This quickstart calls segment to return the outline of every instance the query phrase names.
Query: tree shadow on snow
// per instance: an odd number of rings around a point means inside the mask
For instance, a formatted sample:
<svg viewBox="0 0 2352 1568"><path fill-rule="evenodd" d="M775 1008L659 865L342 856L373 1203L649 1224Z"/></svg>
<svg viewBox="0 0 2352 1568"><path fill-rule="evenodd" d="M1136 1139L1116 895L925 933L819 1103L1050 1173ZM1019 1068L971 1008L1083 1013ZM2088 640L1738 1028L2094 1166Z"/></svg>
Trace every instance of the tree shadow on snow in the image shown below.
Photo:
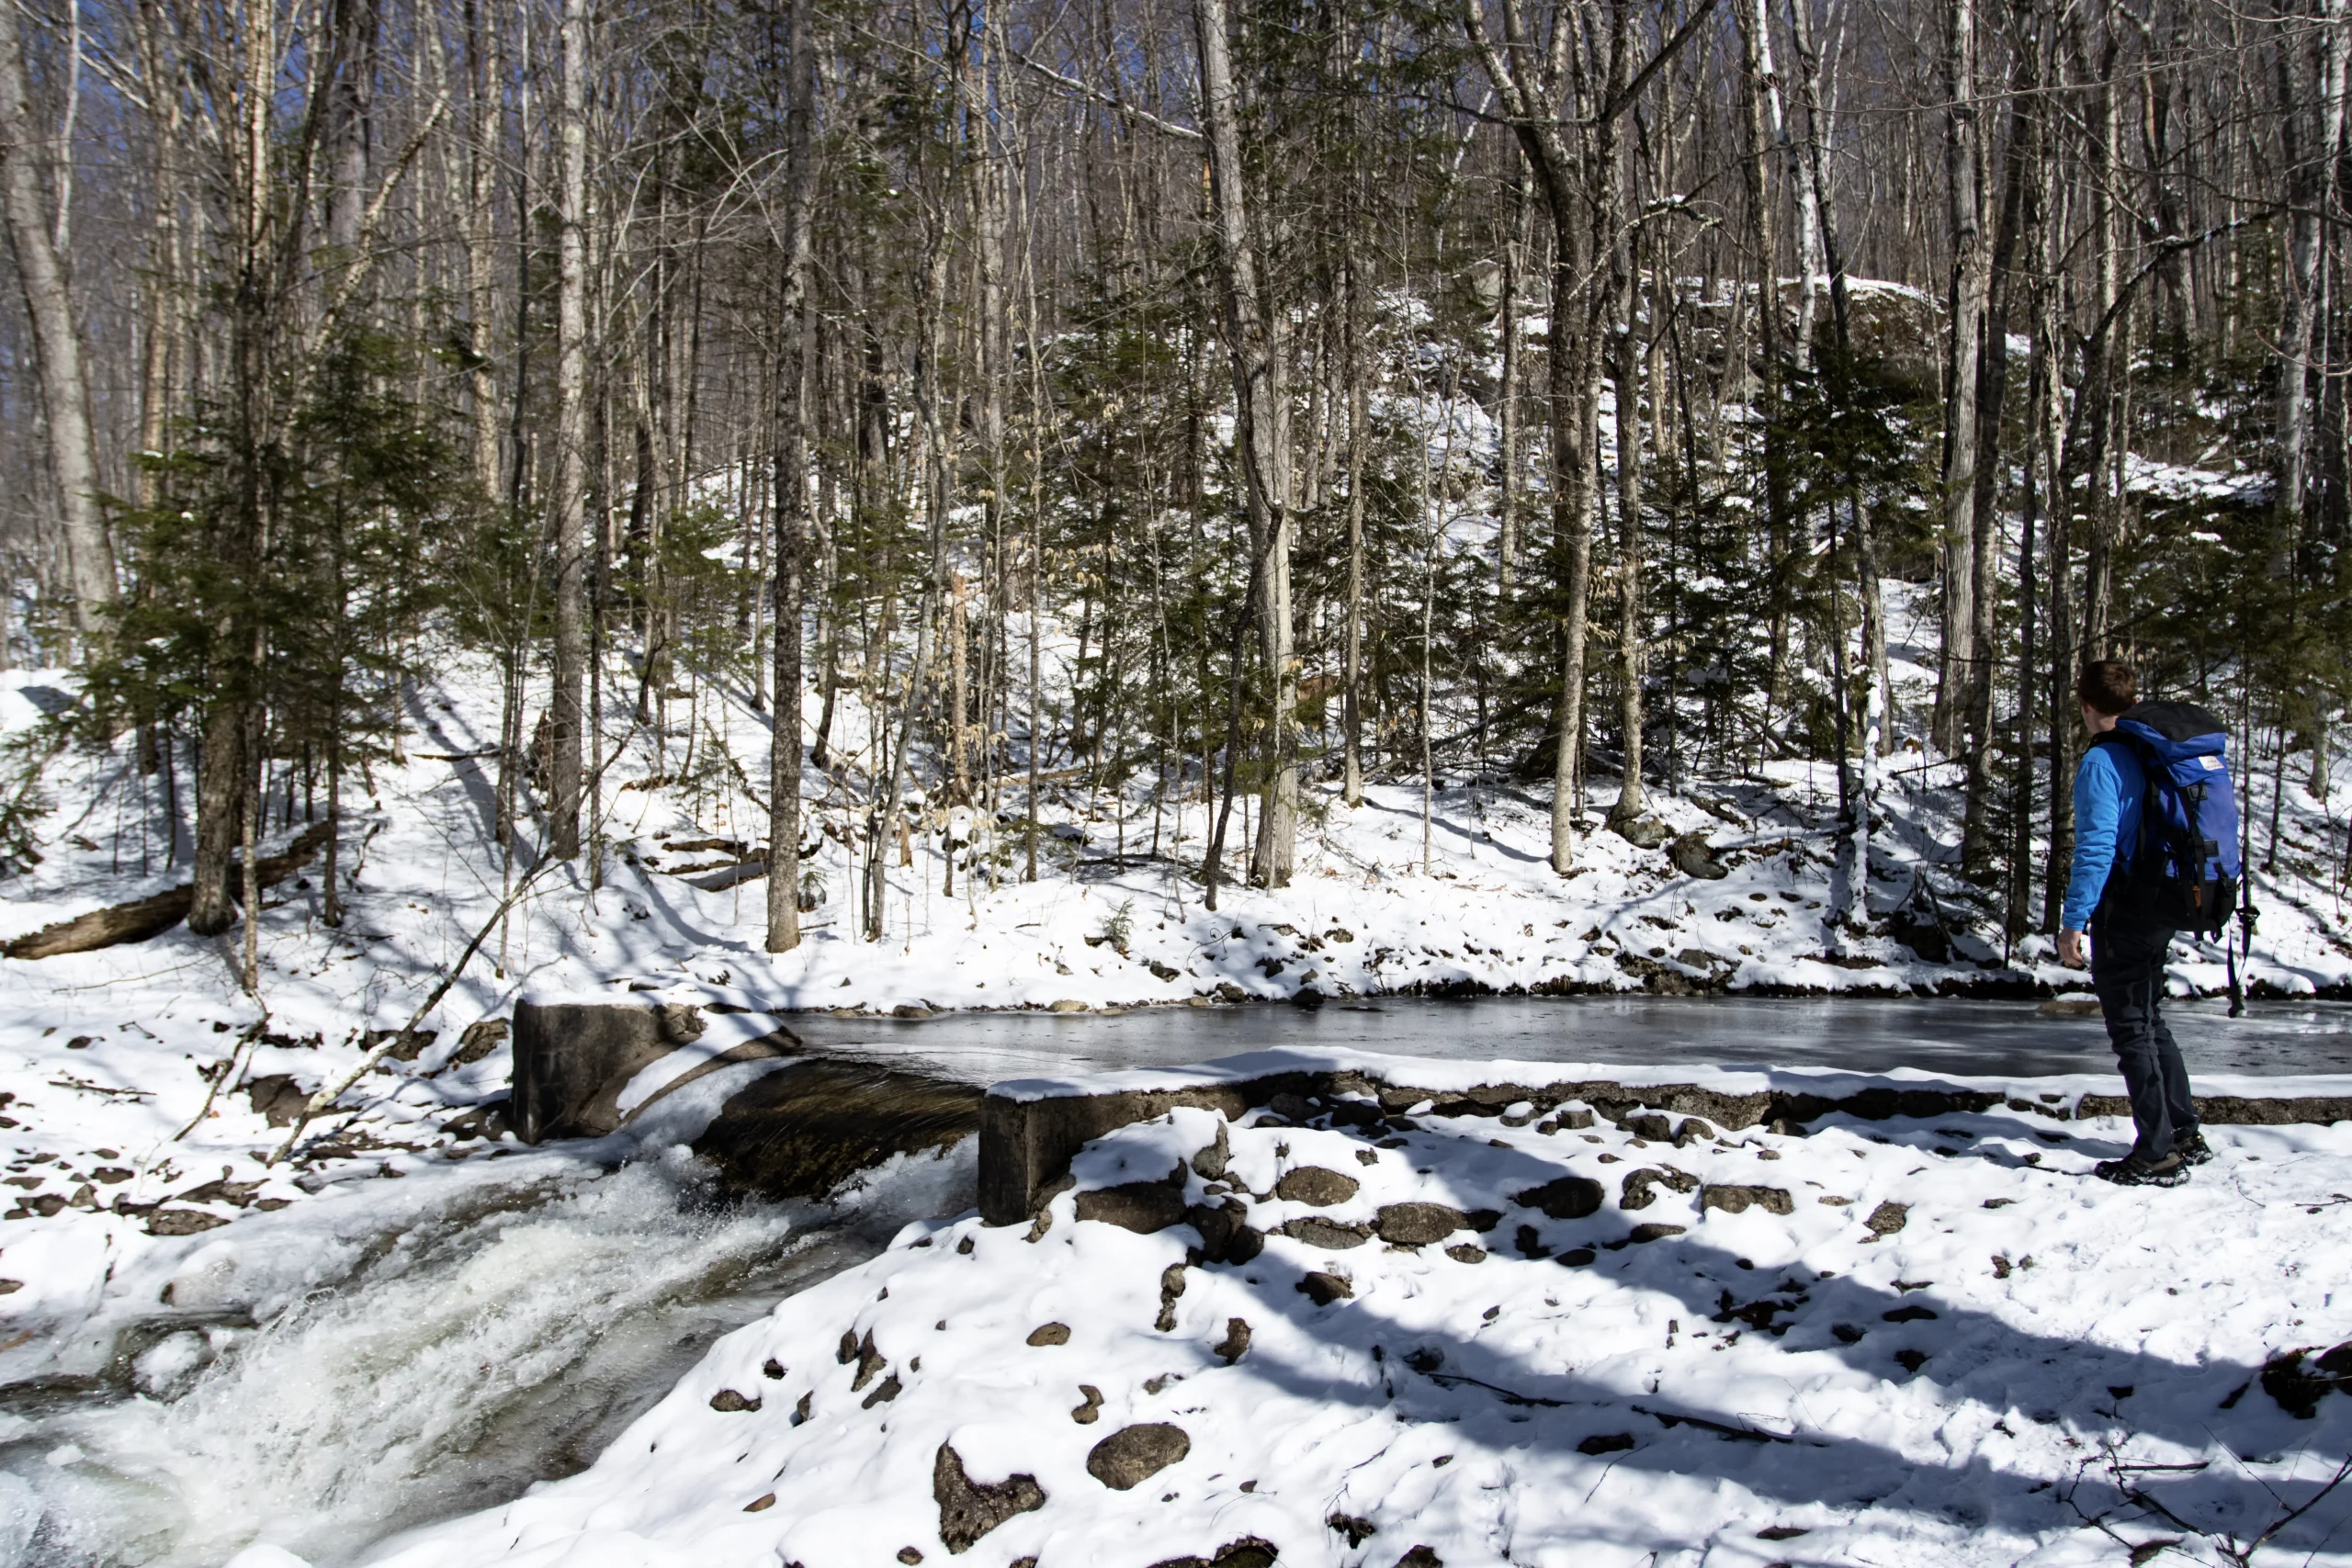
<svg viewBox="0 0 2352 1568"><path fill-rule="evenodd" d="M1560 1287L1580 1275L1668 1298L1683 1348L1638 1360L1619 1354L1589 1370L1540 1366L1494 1342L1524 1316L1471 1329L1415 1326L1387 1315L1408 1299L1382 1292L1316 1305L1301 1288L1310 1270L1349 1275L1354 1249L1323 1252L1278 1239L1250 1263L1201 1265L1248 1292L1264 1320L1284 1319L1308 1343L1353 1350L1358 1375L1334 1372L1329 1356L1286 1359L1262 1332L1233 1371L1304 1399L1391 1411L1402 1424L1447 1424L1494 1450L1578 1450L1618 1472L1717 1479L1784 1506L1818 1506L1848 1516L1875 1505L1973 1529L2041 1535L2089 1528L2094 1514L2140 1538L2181 1534L2159 1508L2198 1530L2250 1540L2323 1489L2334 1466L2310 1461L2276 1473L2278 1455L2352 1452L2352 1403L2324 1402L2317 1420L2297 1420L2261 1389L2261 1368L2222 1361L2197 1364L2032 1330L1938 1297L1928 1280L1879 1285L1801 1266L1755 1267L1697 1234L1628 1244L1634 1219L1610 1203L1587 1219L1559 1223L1510 1204L1481 1244L1508 1246L1519 1225L1532 1221L1548 1258L1446 1265L1513 1270L1496 1280L1496 1302L1550 1287L1519 1271L1561 1269ZM1811 1429L1802 1392L1788 1398L1788 1417L1767 1417L1710 1403L1704 1386L1761 1380L1794 1389L1821 1381L1825 1403L1930 1385L1938 1395L1905 1450ZM1559 1178L1565 1168L1521 1150L1480 1148L1485 1189L1521 1190ZM2272 1546L2309 1553L2352 1521L2352 1484L2279 1532ZM1717 1345L1770 1342L1786 1369L1736 1360L1717 1381L1690 1363L1699 1332ZM2005 1464L1999 1447L2029 1434L2028 1422L2053 1430L2077 1463L2052 1475L2038 1445L2018 1453L2044 1472ZM1957 1445L1965 1457L1940 1464L1920 1454ZM1744 1537L1770 1521L1745 1517L1724 1530ZM1590 1248L1591 1263L1564 1268L1559 1256ZM2184 1448L2191 1457L2153 1450L2149 1438Z"/></svg>

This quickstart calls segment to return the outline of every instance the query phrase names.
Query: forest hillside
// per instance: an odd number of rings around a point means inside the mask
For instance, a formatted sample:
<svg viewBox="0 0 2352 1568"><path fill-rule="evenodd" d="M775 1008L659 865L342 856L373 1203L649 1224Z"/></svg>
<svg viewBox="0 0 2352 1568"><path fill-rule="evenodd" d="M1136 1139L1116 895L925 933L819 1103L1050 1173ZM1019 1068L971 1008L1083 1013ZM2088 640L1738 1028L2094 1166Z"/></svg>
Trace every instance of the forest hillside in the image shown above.
<svg viewBox="0 0 2352 1568"><path fill-rule="evenodd" d="M2041 988L2071 840L2076 669L2109 656L2228 725L2260 929L2233 939L2254 985L2296 992L2344 984L2346 577L2347 417L2342 390L2345 17L2186 3L1850 7L1838 0L1394 4L679 6L339 0L322 6L31 6L0 23L10 309L0 312L0 553L8 707L0 835L16 964L120 964L212 951L253 1005L316 954L375 949L366 1028L443 984L493 991L559 960L593 976L705 959L797 1006L1051 1005L1417 989ZM2181 986L2226 987L2232 957L2213 940L2176 952Z"/></svg>

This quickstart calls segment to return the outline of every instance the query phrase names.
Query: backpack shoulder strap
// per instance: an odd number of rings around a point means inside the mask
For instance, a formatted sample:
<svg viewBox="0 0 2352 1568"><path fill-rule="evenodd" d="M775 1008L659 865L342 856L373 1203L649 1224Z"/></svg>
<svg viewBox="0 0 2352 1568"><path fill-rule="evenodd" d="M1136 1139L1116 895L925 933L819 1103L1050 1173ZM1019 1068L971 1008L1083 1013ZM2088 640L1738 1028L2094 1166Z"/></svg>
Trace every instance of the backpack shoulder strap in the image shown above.
<svg viewBox="0 0 2352 1568"><path fill-rule="evenodd" d="M2113 746L2130 752L2142 765L2144 773L2151 757L2150 748L2142 738L2118 728L2106 731L2093 737L2089 747Z"/></svg>

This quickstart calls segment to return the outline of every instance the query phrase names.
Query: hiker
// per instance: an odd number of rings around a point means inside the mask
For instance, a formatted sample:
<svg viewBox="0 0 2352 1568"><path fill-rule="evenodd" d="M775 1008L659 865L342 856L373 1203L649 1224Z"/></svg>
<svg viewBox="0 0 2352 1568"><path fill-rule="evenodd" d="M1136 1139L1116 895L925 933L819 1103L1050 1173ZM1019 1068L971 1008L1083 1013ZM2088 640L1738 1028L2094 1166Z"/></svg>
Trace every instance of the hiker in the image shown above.
<svg viewBox="0 0 2352 1568"><path fill-rule="evenodd" d="M2063 964L2083 968L2085 931L2090 936L2089 970L2131 1104L2137 1136L2125 1157L2098 1163L2093 1174L2120 1185L2178 1186L2213 1155L2199 1126L2186 1066L2161 1011L2167 954L2177 931L2218 932L2235 900L2236 810L2225 761L2226 728L2214 715L2189 703L2138 703L2134 670L2109 659L2086 664L2075 690L2091 737L2074 781L2075 842L2057 946Z"/></svg>

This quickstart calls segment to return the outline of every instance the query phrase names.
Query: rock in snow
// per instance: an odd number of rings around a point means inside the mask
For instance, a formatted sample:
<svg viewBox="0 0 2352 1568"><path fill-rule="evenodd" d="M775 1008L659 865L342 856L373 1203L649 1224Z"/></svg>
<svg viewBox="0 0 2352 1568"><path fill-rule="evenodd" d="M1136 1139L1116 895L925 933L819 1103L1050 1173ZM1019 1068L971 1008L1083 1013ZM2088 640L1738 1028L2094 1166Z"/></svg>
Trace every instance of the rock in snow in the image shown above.
<svg viewBox="0 0 2352 1568"><path fill-rule="evenodd" d="M2352 1125L2211 1127L2220 1160L2183 1190L2119 1190L2087 1178L2130 1137L2119 1119L2052 1120L2027 1096L1926 1121L1821 1116L1804 1134L1748 1126L1687 1141L1674 1167L1645 1162L1630 1123L1565 1138L1520 1114L1430 1115L1399 1136L1329 1100L1238 1118L1185 1107L1088 1144L1034 1224L986 1225L974 1214L910 1225L883 1255L809 1289L730 1337L586 1471L492 1510L407 1536L381 1568L561 1562L843 1568L969 1554L990 1568L1290 1562L1347 1568L1679 1562L2115 1565L2166 1537L2194 1562L2269 1529L2281 1562L2351 1564L2352 1487L2320 1495L2352 1438L2352 1401L2327 1398L2352 1362L2343 1330L2352 1265L2330 1193L2352 1190ZM1100 1195L1140 1184L1171 1195L1179 1219L1137 1230ZM1248 1258L1214 1256L1204 1221L1260 1237ZM1520 1243L1491 1252L1471 1240L1508 1213ZM776 1395L720 1412L718 1395L752 1387ZM1133 1184L1133 1172L1182 1168L1183 1183Z"/></svg>
<svg viewBox="0 0 2352 1568"><path fill-rule="evenodd" d="M1002 1482L990 1484L975 1483L967 1473L964 1462L954 1448L943 1442L936 1453L933 1471L933 1496L939 1509L938 1537L951 1553L967 1552L978 1540L1015 1515L1042 1508L1048 1500L1032 1474L1013 1474Z"/></svg>
<svg viewBox="0 0 2352 1568"><path fill-rule="evenodd" d="M1181 1427L1168 1423L1147 1423L1126 1427L1100 1441L1089 1452L1085 1465L1090 1474L1112 1490L1127 1491L1186 1457L1192 1448L1189 1437Z"/></svg>

